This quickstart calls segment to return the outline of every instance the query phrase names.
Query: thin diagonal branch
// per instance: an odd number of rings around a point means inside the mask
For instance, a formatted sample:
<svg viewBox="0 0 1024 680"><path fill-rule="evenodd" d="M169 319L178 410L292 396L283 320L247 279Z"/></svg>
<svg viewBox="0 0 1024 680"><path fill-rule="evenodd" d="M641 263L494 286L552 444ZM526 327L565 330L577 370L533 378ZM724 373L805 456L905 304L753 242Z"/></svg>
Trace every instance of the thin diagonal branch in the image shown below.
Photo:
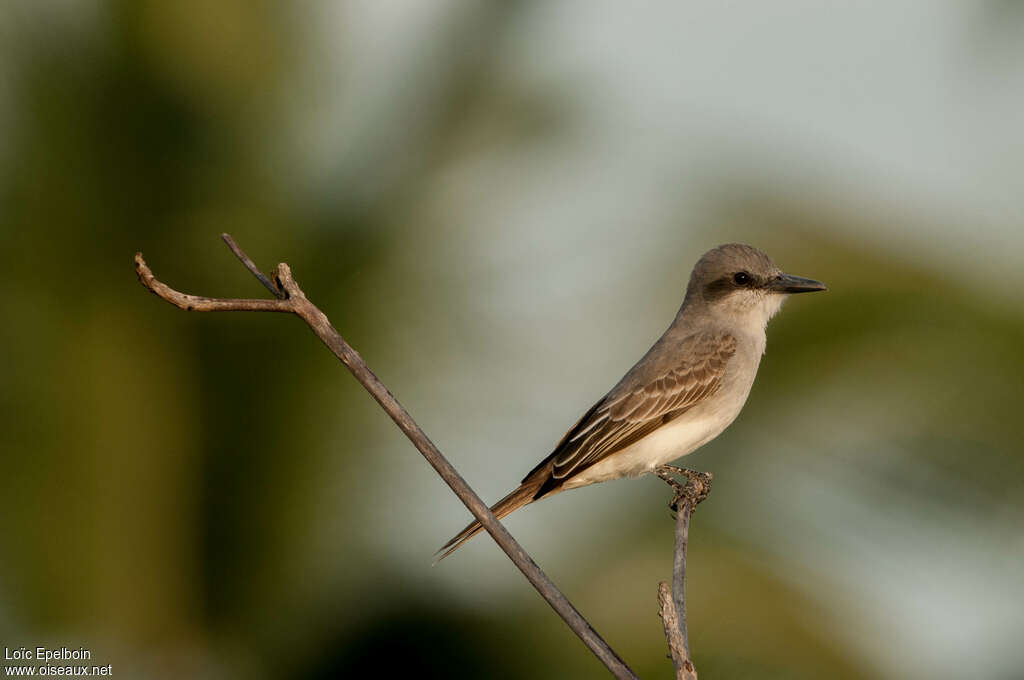
<svg viewBox="0 0 1024 680"><path fill-rule="evenodd" d="M287 264L279 263L272 284L268 278L264 284L277 296L283 294L285 298L272 300L254 299L222 299L193 296L175 290L157 280L145 262L140 252L135 257L136 270L141 283L158 296L180 308L190 311L268 311L293 313L300 317L375 399L465 505L540 594L616 678L638 680L637 676L600 636L580 613L556 587L437 448L387 388L331 324L325 314L309 301L294 279ZM258 269L230 237L225 235L225 241L249 270L263 282Z"/></svg>
<svg viewBox="0 0 1024 680"><path fill-rule="evenodd" d="M221 238L249 271L278 299L284 299L285 296L255 264L249 256L241 249L230 235L226 233L222 233Z"/></svg>

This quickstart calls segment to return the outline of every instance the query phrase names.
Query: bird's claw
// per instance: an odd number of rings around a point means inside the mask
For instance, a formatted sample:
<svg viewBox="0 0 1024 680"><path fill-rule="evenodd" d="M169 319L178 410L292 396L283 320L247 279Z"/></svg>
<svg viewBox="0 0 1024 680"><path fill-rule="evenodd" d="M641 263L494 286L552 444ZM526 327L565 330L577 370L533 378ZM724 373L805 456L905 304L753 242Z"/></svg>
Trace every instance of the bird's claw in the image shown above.
<svg viewBox="0 0 1024 680"><path fill-rule="evenodd" d="M655 473L675 491L674 496L668 507L674 512L678 512L681 502L689 507L691 514L695 511L697 505L705 499L710 492L713 477L712 473L692 470L670 465L666 465L656 469ZM674 474L686 478L686 483L682 484L672 476Z"/></svg>

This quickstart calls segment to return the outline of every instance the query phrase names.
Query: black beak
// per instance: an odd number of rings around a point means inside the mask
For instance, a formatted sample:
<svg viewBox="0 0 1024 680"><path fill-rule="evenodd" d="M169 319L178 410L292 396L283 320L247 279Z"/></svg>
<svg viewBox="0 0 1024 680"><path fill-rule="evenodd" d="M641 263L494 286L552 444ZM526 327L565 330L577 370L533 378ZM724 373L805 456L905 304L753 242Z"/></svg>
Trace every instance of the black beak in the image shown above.
<svg viewBox="0 0 1024 680"><path fill-rule="evenodd" d="M782 273L769 281L767 287L771 290L777 292L791 294L828 290L824 283L811 279Z"/></svg>

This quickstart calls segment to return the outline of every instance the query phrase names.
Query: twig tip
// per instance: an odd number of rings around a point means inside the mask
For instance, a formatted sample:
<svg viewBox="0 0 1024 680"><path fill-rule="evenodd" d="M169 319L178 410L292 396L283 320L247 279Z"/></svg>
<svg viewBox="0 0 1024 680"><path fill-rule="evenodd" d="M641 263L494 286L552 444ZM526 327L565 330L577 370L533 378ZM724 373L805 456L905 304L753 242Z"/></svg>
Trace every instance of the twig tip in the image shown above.
<svg viewBox="0 0 1024 680"><path fill-rule="evenodd" d="M137 252L134 257L134 262L136 273L140 280L148 287L150 287L147 281L146 278L153 275L145 261L141 252Z"/></svg>

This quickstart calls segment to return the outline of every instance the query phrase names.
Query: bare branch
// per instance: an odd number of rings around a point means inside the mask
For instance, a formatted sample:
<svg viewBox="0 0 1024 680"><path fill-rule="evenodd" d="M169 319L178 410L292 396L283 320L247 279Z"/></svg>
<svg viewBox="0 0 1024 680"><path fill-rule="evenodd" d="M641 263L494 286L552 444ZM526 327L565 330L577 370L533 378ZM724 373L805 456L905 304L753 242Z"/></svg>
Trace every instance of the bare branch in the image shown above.
<svg viewBox="0 0 1024 680"><path fill-rule="evenodd" d="M190 295L175 290L156 279L143 258L142 253L136 253L135 258L136 271L140 281L144 286L163 299L180 308L187 311L252 311L295 312L289 300L242 299L212 298Z"/></svg>
<svg viewBox="0 0 1024 680"><path fill-rule="evenodd" d="M180 308L190 311L261 311L290 312L298 315L368 391L438 473L540 594L616 678L638 680L637 676L600 636L580 613L556 587L437 448L386 387L369 368L358 353L348 344L319 309L309 301L293 277L287 264L279 264L275 276L276 286L268 280L228 235L223 238L250 271L277 295L284 294L284 298L275 300L253 299L222 299L193 296L176 291L155 278L139 252L135 257L136 269L141 283L158 296Z"/></svg>
<svg viewBox="0 0 1024 680"><path fill-rule="evenodd" d="M672 596L671 588L667 582L661 581L659 585L659 615L663 621L663 625L672 660L677 672L677 680L686 680L697 677L692 664L688 657L686 641L682 634L676 608Z"/></svg>
<svg viewBox="0 0 1024 680"><path fill-rule="evenodd" d="M228 233L224 233L220 236L236 256L251 273L278 299L283 299L284 295L262 272L249 257L236 243Z"/></svg>
<svg viewBox="0 0 1024 680"><path fill-rule="evenodd" d="M689 523L693 507L690 503L684 501L679 507L676 520L675 543L672 589L673 589L673 599L677 616L677 623L684 645L685 657L691 670L693 666L689 647L686 612L685 581ZM696 672L692 675L696 679Z"/></svg>
<svg viewBox="0 0 1024 680"><path fill-rule="evenodd" d="M687 631L685 599L685 580L689 522L692 513L697 503L705 498L710 489L710 475L705 472L698 476L690 477L685 485L673 501L673 506L677 508L672 586L671 592L666 582L659 582L659 610L678 680L697 680L697 674L691 657Z"/></svg>

